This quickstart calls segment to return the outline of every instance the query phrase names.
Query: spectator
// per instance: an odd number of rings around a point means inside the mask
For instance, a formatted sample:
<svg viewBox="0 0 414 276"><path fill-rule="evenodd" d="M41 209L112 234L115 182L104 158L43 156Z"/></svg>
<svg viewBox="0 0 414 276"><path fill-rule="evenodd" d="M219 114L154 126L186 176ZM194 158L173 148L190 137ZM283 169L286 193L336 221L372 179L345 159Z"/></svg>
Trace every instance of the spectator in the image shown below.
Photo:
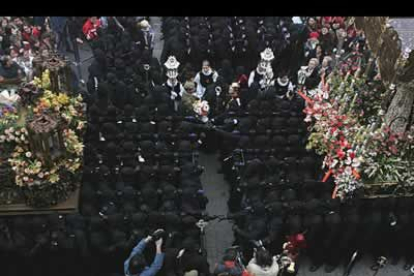
<svg viewBox="0 0 414 276"><path fill-rule="evenodd" d="M256 276L277 276L279 272L279 266L277 262L277 258L274 256L273 258L270 254L266 249L261 248L257 250L254 254L254 256L250 261L247 267L248 272Z"/></svg>
<svg viewBox="0 0 414 276"><path fill-rule="evenodd" d="M89 17L84 24L82 29L83 33L88 41L91 41L97 38L98 36L98 30L101 26L101 20L96 16L91 16L93 17Z"/></svg>
<svg viewBox="0 0 414 276"><path fill-rule="evenodd" d="M24 72L20 66L14 61L12 59L10 56L6 56L1 60L0 67L0 85L3 84L19 84L24 76Z"/></svg>
<svg viewBox="0 0 414 276"><path fill-rule="evenodd" d="M147 20L143 20L136 24L138 25L139 29L137 33L136 43L141 51L147 50L149 51L151 56L154 48L154 42L155 44L154 37L154 33L148 21Z"/></svg>
<svg viewBox="0 0 414 276"><path fill-rule="evenodd" d="M225 275L234 276L240 276L243 274L243 270L244 270L240 263L238 263L237 258L237 250L234 248L228 248L230 249L226 249L226 250L221 263L216 264L216 266L213 273L215 276Z"/></svg>
<svg viewBox="0 0 414 276"><path fill-rule="evenodd" d="M146 237L148 238L143 239L139 242L137 246L135 246L130 255L124 264L124 272L126 276L155 276L162 267L163 262L164 258L164 254L161 249L163 239L161 238L155 241L156 245L156 253L155 258L152 264L148 268L143 252L147 244L152 240L151 236Z"/></svg>

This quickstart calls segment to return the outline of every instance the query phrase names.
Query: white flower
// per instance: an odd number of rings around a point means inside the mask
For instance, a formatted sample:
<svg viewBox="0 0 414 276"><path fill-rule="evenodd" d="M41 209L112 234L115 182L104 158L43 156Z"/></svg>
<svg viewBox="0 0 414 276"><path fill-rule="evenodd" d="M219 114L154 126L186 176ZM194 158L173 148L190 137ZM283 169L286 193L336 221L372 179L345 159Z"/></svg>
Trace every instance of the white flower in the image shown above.
<svg viewBox="0 0 414 276"><path fill-rule="evenodd" d="M25 136L22 134L20 137L21 142L22 141L25 141Z"/></svg>
<svg viewBox="0 0 414 276"><path fill-rule="evenodd" d="M29 150L29 152L26 152L25 156L29 158L33 155L32 154Z"/></svg>
<svg viewBox="0 0 414 276"><path fill-rule="evenodd" d="M31 171L27 168L23 170L25 171L24 172L27 174L31 173L29 172Z"/></svg>
<svg viewBox="0 0 414 276"><path fill-rule="evenodd" d="M30 179L26 176L22 178L24 179L23 180L26 182Z"/></svg>
<svg viewBox="0 0 414 276"><path fill-rule="evenodd" d="M39 178L43 178L44 176L43 172L40 172L38 175Z"/></svg>
<svg viewBox="0 0 414 276"><path fill-rule="evenodd" d="M352 174L352 170L351 167L347 166L345 169L344 173L348 175L351 175Z"/></svg>
<svg viewBox="0 0 414 276"><path fill-rule="evenodd" d="M15 134L17 136L19 136L21 134L20 131L16 131Z"/></svg>
<svg viewBox="0 0 414 276"><path fill-rule="evenodd" d="M361 164L361 160L358 158L354 158L352 163L352 167L356 168L360 166Z"/></svg>

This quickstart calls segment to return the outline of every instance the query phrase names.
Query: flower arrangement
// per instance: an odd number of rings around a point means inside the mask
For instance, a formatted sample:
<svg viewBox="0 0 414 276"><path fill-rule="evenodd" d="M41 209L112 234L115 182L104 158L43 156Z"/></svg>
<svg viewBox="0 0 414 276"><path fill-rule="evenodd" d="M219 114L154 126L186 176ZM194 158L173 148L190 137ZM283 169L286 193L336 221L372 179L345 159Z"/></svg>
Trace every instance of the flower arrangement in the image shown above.
<svg viewBox="0 0 414 276"><path fill-rule="evenodd" d="M334 177L336 185L335 196L344 197L371 183L386 182L404 182L412 178L410 171L410 155L413 144L413 135L406 133L402 134L392 133L388 125L384 121L384 113L380 108L381 96L381 88L377 83L369 82L365 79L349 75L343 77L333 74L326 82L322 81L320 87L309 97L301 93L305 97L307 104L304 110L306 116L305 121L310 123L311 134L308 141L307 148L315 150L319 155L324 155L323 168L327 170L324 181L330 176Z"/></svg>
<svg viewBox="0 0 414 276"><path fill-rule="evenodd" d="M201 121L206 122L208 121L208 116L210 108L208 103L209 102L205 101L198 100L193 103L193 109L196 114L196 115L200 117Z"/></svg>
<svg viewBox="0 0 414 276"><path fill-rule="evenodd" d="M30 85L36 86L37 89L42 89L43 93L37 97L33 98L33 102L27 106L22 106L19 108L12 106L3 106L0 110L0 150L8 149L10 153L8 159L10 165L14 174L15 184L22 189L41 188L52 185L62 185L73 186L74 181L78 181L79 173L82 162L83 150L82 135L85 129L84 106L81 96L75 97L71 97L64 93L54 93L47 89L50 85L50 80L48 80L48 74L44 72L42 80L36 79ZM60 119L63 123L63 136L65 148L65 158L54 162L50 167L42 163L30 149L29 136L24 120L40 114L48 114ZM36 205L36 201L31 203Z"/></svg>

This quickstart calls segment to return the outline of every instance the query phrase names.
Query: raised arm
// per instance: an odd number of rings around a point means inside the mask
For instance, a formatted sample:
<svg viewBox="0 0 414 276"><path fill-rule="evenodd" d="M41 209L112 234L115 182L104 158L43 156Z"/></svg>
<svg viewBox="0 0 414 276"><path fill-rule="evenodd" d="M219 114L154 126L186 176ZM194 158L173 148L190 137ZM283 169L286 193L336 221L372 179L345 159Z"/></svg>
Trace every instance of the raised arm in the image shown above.
<svg viewBox="0 0 414 276"><path fill-rule="evenodd" d="M154 260L148 270L146 270L143 276L155 276L160 269L162 268L165 255L162 251L161 247L162 245L162 238L156 241L156 254Z"/></svg>

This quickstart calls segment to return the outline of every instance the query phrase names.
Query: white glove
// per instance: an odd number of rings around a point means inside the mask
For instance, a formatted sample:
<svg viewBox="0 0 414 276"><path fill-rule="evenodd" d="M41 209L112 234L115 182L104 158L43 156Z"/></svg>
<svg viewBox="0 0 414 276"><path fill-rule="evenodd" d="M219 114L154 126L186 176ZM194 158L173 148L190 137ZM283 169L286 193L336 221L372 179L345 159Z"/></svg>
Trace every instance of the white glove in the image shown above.
<svg viewBox="0 0 414 276"><path fill-rule="evenodd" d="M170 96L171 100L175 100L175 98L179 95L177 93L173 91L172 93L171 91L171 98Z"/></svg>

